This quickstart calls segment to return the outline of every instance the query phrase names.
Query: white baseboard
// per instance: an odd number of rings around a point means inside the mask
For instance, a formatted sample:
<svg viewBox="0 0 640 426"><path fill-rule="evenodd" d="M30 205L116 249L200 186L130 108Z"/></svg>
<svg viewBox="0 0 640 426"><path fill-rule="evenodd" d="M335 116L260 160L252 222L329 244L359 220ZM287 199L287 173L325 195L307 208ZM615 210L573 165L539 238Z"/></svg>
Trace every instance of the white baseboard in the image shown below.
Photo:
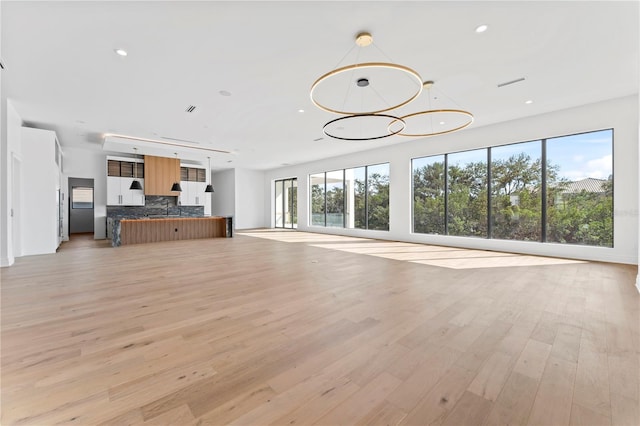
<svg viewBox="0 0 640 426"><path fill-rule="evenodd" d="M9 258L7 257L4 257L0 258L0 267L6 267L10 266L14 263L15 259L13 257Z"/></svg>

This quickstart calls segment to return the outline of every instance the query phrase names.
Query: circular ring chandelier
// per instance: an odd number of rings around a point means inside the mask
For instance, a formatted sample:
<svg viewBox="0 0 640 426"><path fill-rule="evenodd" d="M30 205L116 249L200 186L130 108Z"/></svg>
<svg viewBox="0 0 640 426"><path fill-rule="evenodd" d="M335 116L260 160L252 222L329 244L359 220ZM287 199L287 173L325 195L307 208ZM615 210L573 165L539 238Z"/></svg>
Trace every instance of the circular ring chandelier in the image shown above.
<svg viewBox="0 0 640 426"><path fill-rule="evenodd" d="M414 137L425 137L445 134L454 132L466 128L474 121L474 117L470 112L456 109L439 109L437 110L430 110L422 111L406 115L398 118L404 122L406 127L406 120L415 117L441 113L452 114L456 114L467 118L467 121L461 125L448 129L440 131L435 131L424 133L403 133L404 127L400 132L396 133L401 136ZM397 120L392 120L389 124L389 130Z"/></svg>
<svg viewBox="0 0 640 426"><path fill-rule="evenodd" d="M369 62L367 63L358 63L338 68L327 73L318 78L312 85L310 91L310 98L314 105L327 112L346 115L373 114L377 114L399 108L409 103L415 99L421 94L423 87L422 79L416 71L408 67L397 64L381 62ZM346 72L357 70L375 69L376 68L389 69L399 71L415 80L417 84L417 92L410 94L409 98L396 105L381 109L370 111L347 111L341 110L336 106L329 106L321 104L314 96L319 86L331 78ZM358 83L359 87L365 87L363 86Z"/></svg>
<svg viewBox="0 0 640 426"><path fill-rule="evenodd" d="M349 141L360 141L380 139L396 135L417 138L451 133L468 127L474 120L472 113L459 109L446 109L442 104L438 110L431 107L431 95L428 96L429 103L426 110L399 117L383 113L403 107L416 99L426 88L429 92L435 82L431 81L423 82L419 74L409 67L389 62L358 62L354 64L340 67L324 74L314 81L310 89L310 97L313 104L323 111L344 116L327 122L323 127L323 133L331 138ZM438 114L450 115L455 114L456 118L452 119L448 127L433 128L431 132L404 132L409 119L413 120L421 116L431 116L431 124ZM370 118L389 120L383 129L376 126L361 125L341 133L343 127L331 128L337 122ZM370 33L362 32L356 36L356 45L363 48L372 44L373 38ZM330 100L326 99L340 90L343 84L347 85L347 92L341 100ZM366 89L371 84L368 74L377 70L377 75L373 81L377 83ZM379 130L377 135L366 137L361 136L366 130L372 133ZM353 82L358 88L355 92L351 92ZM447 120L438 120L440 126L444 126ZM323 90L325 96L318 96ZM351 136L356 132L360 132L357 136ZM365 72L356 75L360 70ZM415 83L415 89L411 84ZM346 135L350 131L352 135Z"/></svg>
<svg viewBox="0 0 640 426"><path fill-rule="evenodd" d="M341 117L337 118L326 123L323 127L323 133L331 138L349 141L363 141L380 139L396 135L403 131L406 125L406 124L403 118L385 114L377 114L372 113L368 114L360 114ZM387 134L370 137L348 137L331 134L327 131L327 127L334 123L346 120L350 120L360 118L366 118L368 117L381 118L387 120L392 118L392 123L396 123L402 126L397 130L392 130L391 128L394 124L388 124L387 128L388 132Z"/></svg>

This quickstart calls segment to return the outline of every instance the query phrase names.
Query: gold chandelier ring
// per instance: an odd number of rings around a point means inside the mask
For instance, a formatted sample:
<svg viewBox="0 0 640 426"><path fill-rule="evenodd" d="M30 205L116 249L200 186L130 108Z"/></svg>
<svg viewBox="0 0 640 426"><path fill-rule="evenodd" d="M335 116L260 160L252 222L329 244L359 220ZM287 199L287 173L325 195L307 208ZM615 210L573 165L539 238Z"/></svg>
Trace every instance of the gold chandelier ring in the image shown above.
<svg viewBox="0 0 640 426"><path fill-rule="evenodd" d="M450 113L463 115L468 117L468 121L462 125L454 128L436 132L417 134L412 134L400 132L396 134L401 136L414 137L425 137L445 134L454 132L468 127L474 120L474 116L470 112L462 110L452 109L440 109L438 110L427 110L414 113L399 117L400 120L405 121L410 118L422 115L441 113ZM387 129L390 129L398 119L395 119L390 122Z"/></svg>
<svg viewBox="0 0 640 426"><path fill-rule="evenodd" d="M423 89L423 83L419 74L414 70L408 67L392 63L376 62L354 64L335 69L319 77L312 85L310 91L310 97L313 104L319 108L327 112L345 115L376 114L392 110L406 105L418 97L421 93ZM396 105L383 109L372 111L343 111L321 104L315 99L314 94L318 86L323 82L332 77L342 73L354 70L368 68L385 68L399 70L416 80L417 86L417 92L408 99Z"/></svg>

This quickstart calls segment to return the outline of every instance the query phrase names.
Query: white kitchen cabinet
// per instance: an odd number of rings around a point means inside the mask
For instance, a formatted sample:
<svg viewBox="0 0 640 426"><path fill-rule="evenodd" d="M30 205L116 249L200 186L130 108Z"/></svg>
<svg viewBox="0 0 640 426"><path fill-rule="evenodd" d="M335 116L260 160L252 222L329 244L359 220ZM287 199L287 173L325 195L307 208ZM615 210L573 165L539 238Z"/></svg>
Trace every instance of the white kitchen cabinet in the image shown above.
<svg viewBox="0 0 640 426"><path fill-rule="evenodd" d="M143 172L143 161L139 159L114 157L108 156L107 161L107 206L145 206L144 183L144 178L140 177ZM142 184L143 190L133 190L129 189L133 180L137 180Z"/></svg>
<svg viewBox="0 0 640 426"><path fill-rule="evenodd" d="M181 164L181 179L180 183L182 190L179 196L179 204L186 206L201 206L205 207L205 215L210 213L210 207L208 210L206 206L211 204L210 194L204 192L207 185L207 174L206 169L185 164Z"/></svg>
<svg viewBox="0 0 640 426"><path fill-rule="evenodd" d="M144 190L129 190L130 186L133 180L139 180L144 189L144 178L115 177L113 176L107 176L107 205L114 206L145 206L145 199Z"/></svg>
<svg viewBox="0 0 640 426"><path fill-rule="evenodd" d="M180 204L186 206L205 206L206 195L205 190L207 184L202 182L182 181L180 183L182 191L179 197Z"/></svg>

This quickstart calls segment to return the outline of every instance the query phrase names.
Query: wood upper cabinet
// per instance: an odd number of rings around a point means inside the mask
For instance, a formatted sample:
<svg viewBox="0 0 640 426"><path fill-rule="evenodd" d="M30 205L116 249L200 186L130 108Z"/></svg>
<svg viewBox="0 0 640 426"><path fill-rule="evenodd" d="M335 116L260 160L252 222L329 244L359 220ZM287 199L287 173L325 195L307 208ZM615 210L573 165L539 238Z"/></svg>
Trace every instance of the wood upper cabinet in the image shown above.
<svg viewBox="0 0 640 426"><path fill-rule="evenodd" d="M144 170L145 182L145 195L172 196L179 196L180 192L172 192L171 188L174 182L180 182L180 160L176 158L172 158L149 156L145 156Z"/></svg>

